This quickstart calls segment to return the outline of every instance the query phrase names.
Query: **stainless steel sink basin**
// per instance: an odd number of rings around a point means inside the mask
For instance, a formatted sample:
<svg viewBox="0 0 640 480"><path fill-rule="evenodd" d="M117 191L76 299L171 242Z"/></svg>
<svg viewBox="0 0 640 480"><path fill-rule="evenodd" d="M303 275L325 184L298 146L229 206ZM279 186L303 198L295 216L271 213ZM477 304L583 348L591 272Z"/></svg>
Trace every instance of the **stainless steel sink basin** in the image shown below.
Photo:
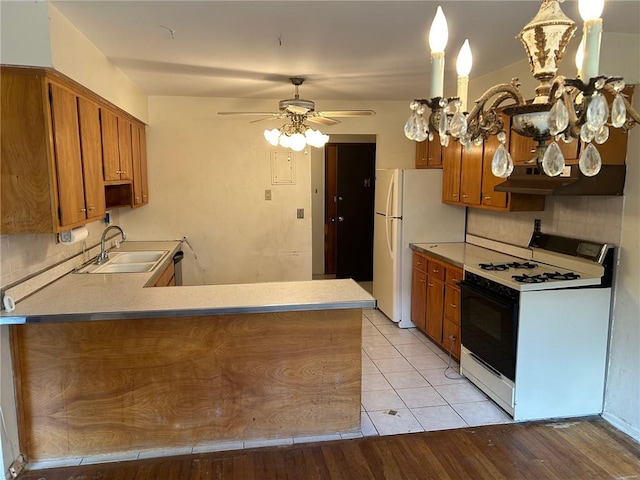
<svg viewBox="0 0 640 480"><path fill-rule="evenodd" d="M153 250L147 251L111 252L108 261L100 265L92 263L81 268L75 273L97 273L101 274L112 273L141 273L153 271L162 261L168 253L168 250L161 251Z"/></svg>

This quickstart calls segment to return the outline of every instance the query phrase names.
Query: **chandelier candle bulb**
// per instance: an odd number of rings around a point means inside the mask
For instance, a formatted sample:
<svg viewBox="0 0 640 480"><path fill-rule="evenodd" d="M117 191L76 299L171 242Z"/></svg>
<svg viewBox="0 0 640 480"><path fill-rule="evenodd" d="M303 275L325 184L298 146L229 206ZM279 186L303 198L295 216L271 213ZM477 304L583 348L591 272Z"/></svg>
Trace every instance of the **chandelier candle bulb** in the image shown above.
<svg viewBox="0 0 640 480"><path fill-rule="evenodd" d="M584 56L584 38L583 38L580 43L576 52L575 59L575 63L577 70L577 77L583 79L582 67Z"/></svg>
<svg viewBox="0 0 640 480"><path fill-rule="evenodd" d="M432 70L431 98L443 97L444 83L445 50L448 40L448 26L441 6L437 6L437 11L431 26L429 33L429 45L431 50Z"/></svg>
<svg viewBox="0 0 640 480"><path fill-rule="evenodd" d="M466 39L459 52L456 65L458 77L457 78L457 95L461 102L460 111L467 112L469 75L472 65L472 55L468 39Z"/></svg>
<svg viewBox="0 0 640 480"><path fill-rule="evenodd" d="M579 7L580 15L584 21L582 42L584 46L583 50L582 73L585 80L598 76L599 72L599 61L602 27L602 19L600 18L604 5L604 0L579 0Z"/></svg>

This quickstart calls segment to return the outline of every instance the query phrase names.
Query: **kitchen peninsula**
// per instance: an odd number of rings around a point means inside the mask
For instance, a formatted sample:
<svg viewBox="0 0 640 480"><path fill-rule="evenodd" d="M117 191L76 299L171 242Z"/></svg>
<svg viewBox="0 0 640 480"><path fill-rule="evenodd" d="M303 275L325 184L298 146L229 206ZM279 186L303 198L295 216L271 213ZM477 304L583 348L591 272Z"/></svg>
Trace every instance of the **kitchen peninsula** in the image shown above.
<svg viewBox="0 0 640 480"><path fill-rule="evenodd" d="M67 458L99 454L204 445L227 441L316 435L357 430L360 424L361 345L361 308L373 308L375 300L351 280L337 280L150 288L180 248L180 242L124 242L120 250L167 250L166 260L150 273L88 274L68 274L17 304L15 312L2 314L1 323L10 324L21 448L30 461Z"/></svg>

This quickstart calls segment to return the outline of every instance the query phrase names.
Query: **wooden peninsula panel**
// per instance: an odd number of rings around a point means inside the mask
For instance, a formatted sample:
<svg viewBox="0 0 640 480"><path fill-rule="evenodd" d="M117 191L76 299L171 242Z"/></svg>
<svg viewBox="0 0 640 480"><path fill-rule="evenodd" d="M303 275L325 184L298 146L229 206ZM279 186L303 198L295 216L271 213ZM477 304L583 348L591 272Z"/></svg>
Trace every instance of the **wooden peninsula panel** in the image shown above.
<svg viewBox="0 0 640 480"><path fill-rule="evenodd" d="M361 368L361 309L292 312L18 325L12 326L12 342L19 402L21 448L31 461L136 450L188 446L243 439L261 439L341 432L358 429L360 424Z"/></svg>

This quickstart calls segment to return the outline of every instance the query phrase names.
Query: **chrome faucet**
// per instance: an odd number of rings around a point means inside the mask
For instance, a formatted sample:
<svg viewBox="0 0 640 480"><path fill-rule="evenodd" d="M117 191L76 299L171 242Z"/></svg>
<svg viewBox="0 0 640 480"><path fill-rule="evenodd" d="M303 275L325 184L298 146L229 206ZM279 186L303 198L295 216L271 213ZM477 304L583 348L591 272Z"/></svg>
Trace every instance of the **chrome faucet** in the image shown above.
<svg viewBox="0 0 640 480"><path fill-rule="evenodd" d="M122 228L116 225L112 225L105 228L102 235L101 240L101 251L97 258L95 263L99 265L107 261L109 257L108 258L108 254L109 250L105 248L105 242L107 233L112 229L115 229L119 231L122 237L123 243L126 239L126 236Z"/></svg>

